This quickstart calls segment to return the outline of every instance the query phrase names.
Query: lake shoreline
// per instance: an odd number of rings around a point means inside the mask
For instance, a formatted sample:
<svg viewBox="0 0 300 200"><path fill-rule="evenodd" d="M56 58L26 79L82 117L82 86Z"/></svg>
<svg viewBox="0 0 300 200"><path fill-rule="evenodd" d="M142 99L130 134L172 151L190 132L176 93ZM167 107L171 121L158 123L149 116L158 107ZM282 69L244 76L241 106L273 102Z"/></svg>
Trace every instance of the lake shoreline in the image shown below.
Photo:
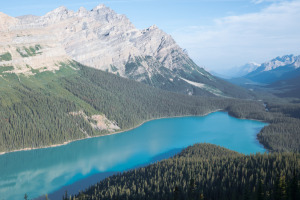
<svg viewBox="0 0 300 200"><path fill-rule="evenodd" d="M82 138L78 139L70 140L64 142L60 144L55 144L47 146L31 148L29 147L21 149L10 151L4 152L0 152L0 156L3 155L10 153L23 151L27 151L40 149L53 148L70 144L70 143L82 140L89 139L106 136L113 135L129 131L139 127L146 123L150 121L162 119L171 118L190 117L201 117L206 116L212 113L219 112L227 112L227 111L222 109L218 109L201 115L186 115L176 116L164 117L154 118L147 120L144 121L138 125L128 129L110 133L102 135L99 135Z"/></svg>
<svg viewBox="0 0 300 200"><path fill-rule="evenodd" d="M48 197L52 199L58 199L65 194L66 189L71 194L76 194L84 188L88 188L92 184L99 182L99 177L106 176L107 172L123 172L143 165L145 166L173 156L178 153L183 149L196 143L206 143L213 144L247 155L259 153L263 154L265 150L256 140L255 136L266 124L250 120L243 120L231 117L227 112L216 112L203 116L206 112L198 113L198 116L192 116L168 118L157 120L153 120L133 130L116 134L119 130L114 131L116 135L94 138L90 140L83 140L71 143L67 145L56 148L47 148L13 153L0 156L0 163L5 163L1 167L2 173L0 184L2 184L1 190L5 192L4 199L20 199L26 193L33 199L37 198L44 194L48 194ZM141 124L142 120L137 124Z"/></svg>

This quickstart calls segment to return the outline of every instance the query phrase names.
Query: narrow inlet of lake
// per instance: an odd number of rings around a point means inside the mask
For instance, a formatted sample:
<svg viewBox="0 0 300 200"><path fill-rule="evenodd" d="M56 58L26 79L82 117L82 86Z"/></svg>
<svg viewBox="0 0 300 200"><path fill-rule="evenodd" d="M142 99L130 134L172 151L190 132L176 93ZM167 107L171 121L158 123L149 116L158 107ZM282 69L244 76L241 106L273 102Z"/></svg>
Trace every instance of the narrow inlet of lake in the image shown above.
<svg viewBox="0 0 300 200"><path fill-rule="evenodd" d="M61 199L62 193L66 190L71 193L79 191L116 172L120 172L157 161L171 156L180 151L181 149L193 144L205 142L219 145L232 150L247 154L259 152L265 152L263 146L259 144L256 138L257 133L267 124L258 121L233 118L224 112L216 112L206 116L198 117L190 117L168 118L150 121L135 129L118 134L76 141L66 145L53 148L49 148L9 153L0 156L0 200L6 200L23 199L25 192L31 200L45 194L52 194L52 199Z"/></svg>

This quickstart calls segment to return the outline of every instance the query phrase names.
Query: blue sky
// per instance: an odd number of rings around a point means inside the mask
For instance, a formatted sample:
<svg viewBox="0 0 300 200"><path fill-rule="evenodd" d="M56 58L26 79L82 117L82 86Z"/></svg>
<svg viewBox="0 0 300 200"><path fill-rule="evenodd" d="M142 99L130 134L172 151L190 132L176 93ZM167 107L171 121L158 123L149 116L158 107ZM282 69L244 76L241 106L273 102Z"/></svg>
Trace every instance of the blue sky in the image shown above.
<svg viewBox="0 0 300 200"><path fill-rule="evenodd" d="M117 13L124 14L130 19L137 28L143 29L155 24L162 29L173 36L176 41L182 48L187 49L189 54L198 65L221 73L227 69L245 64L247 62L252 61L260 63L281 55L290 54L300 55L300 0L192 0L108 0L104 1L84 0L42 0L19 0L5 1L1 0L0 12L6 13L11 16L17 16L29 14L38 15L43 15L56 8L63 5L72 10L77 10L82 6L90 9L102 3L116 11Z"/></svg>

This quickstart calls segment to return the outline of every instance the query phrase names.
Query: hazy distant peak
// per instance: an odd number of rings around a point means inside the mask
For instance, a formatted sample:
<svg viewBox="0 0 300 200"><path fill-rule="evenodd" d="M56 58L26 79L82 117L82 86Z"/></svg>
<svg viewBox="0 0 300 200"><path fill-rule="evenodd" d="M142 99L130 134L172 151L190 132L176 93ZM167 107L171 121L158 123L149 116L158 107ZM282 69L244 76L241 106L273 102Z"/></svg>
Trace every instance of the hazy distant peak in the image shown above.
<svg viewBox="0 0 300 200"><path fill-rule="evenodd" d="M279 56L272 60L273 61L277 60L285 62L284 61L292 60L294 56L292 55L294 54L289 54L291 55L286 55L279 57L281 56Z"/></svg>
<svg viewBox="0 0 300 200"><path fill-rule="evenodd" d="M267 84L282 80L286 80L297 77L299 73L298 67L299 69L300 65L300 56L295 56L291 54L289 55L279 56L269 61L265 62L259 67L254 71L246 75L245 78L249 79L253 81L262 83Z"/></svg>
<svg viewBox="0 0 300 200"><path fill-rule="evenodd" d="M273 62L277 62L275 61L284 62L293 62L294 57L293 54L288 55L280 56L279 56L275 58L268 62L266 63Z"/></svg>
<svg viewBox="0 0 300 200"><path fill-rule="evenodd" d="M247 64L255 66L259 66L262 65L258 63L251 61L253 62L248 62Z"/></svg>
<svg viewBox="0 0 300 200"><path fill-rule="evenodd" d="M251 61L253 62L249 62L241 66L232 68L227 70L225 73L224 71L222 77L241 77L245 75L254 71L262 65L255 62ZM220 76L219 74L218 76Z"/></svg>
<svg viewBox="0 0 300 200"><path fill-rule="evenodd" d="M275 69L279 67L285 66L289 66L293 68L297 68L300 67L300 56L295 56L292 54L289 55L279 56L274 59L273 59L270 61L263 63L262 66L263 71L269 71Z"/></svg>

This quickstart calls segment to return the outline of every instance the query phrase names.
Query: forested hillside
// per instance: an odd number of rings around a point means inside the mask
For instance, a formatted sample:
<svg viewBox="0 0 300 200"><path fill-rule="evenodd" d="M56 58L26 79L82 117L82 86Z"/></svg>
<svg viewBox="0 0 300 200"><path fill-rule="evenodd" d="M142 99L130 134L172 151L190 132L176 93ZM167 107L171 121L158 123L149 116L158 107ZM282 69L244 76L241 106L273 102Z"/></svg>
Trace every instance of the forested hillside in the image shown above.
<svg viewBox="0 0 300 200"><path fill-rule="evenodd" d="M67 141L108 133L108 130L92 128L91 123L96 123L90 116L97 115L103 115L111 121L114 122L123 130L134 127L147 120L161 117L191 115L202 115L220 109L225 110L230 104L235 104L241 100L201 97L194 97L168 92L105 72L83 66L75 62L61 63L60 71L52 72L44 72L34 71L35 75L31 76L18 75L5 72L13 67L1 67L0 76L0 152L26 148L33 148L62 143ZM259 104L254 101L249 101L249 104ZM81 111L84 115L78 114Z"/></svg>
<svg viewBox="0 0 300 200"><path fill-rule="evenodd" d="M290 97L300 98L300 75L296 76L298 77L288 79L286 80L278 81L272 84L267 86L268 89L275 90L274 92L275 94L276 95L283 98ZM300 69L297 70L300 71Z"/></svg>
<svg viewBox="0 0 300 200"><path fill-rule="evenodd" d="M86 67L75 62L61 63L60 70L53 72L44 72L34 71L34 76L17 75L12 73L5 73L12 67L1 67L0 76L0 152L26 148L34 148L57 144L73 140L112 132L111 130L95 128L92 124L97 124L92 116L99 115L104 116L123 130L134 127L147 120L163 117L190 115L201 115L218 110L228 111L232 116L266 121L271 124L261 131L258 138L267 148L273 151L300 151L299 123L300 119L295 109L298 103L282 104L267 103L268 113L265 109L262 102L254 100L243 100L231 98L189 96L165 91L102 71Z"/></svg>
<svg viewBox="0 0 300 200"><path fill-rule="evenodd" d="M168 199L172 200L177 199L199 199L214 200L255 199L259 200L263 199L268 200L295 200L300 198L300 153L278 153L249 155L247 156L210 144L197 144L184 150L180 154L149 166L133 170L107 178L73 198L74 200L113 199Z"/></svg>
<svg viewBox="0 0 300 200"><path fill-rule="evenodd" d="M248 105L247 102L236 104L227 108L229 114L235 117L240 118L244 118L260 120L270 123L263 128L258 135L258 139L268 150L280 152L285 151L300 152L300 121L299 114L300 104L296 102L290 103L285 100L281 103L279 99L273 98L275 99L268 99L265 103L266 111L262 111L259 104L254 104Z"/></svg>

